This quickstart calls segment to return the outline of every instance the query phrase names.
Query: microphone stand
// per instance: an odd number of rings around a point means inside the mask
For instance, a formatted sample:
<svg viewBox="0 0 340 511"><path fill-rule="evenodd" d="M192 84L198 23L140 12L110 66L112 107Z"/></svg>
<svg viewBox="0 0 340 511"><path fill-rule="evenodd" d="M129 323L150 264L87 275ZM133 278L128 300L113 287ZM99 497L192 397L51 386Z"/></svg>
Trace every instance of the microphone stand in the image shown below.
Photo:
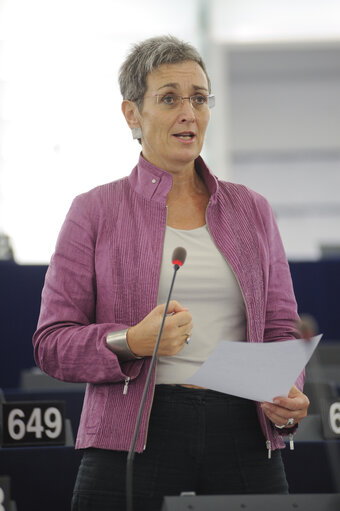
<svg viewBox="0 0 340 511"><path fill-rule="evenodd" d="M150 382L157 355L165 320L177 272L181 265L174 263L174 272L166 305L165 307L161 325L155 346L145 384L142 398L136 423L133 437L131 443L127 458L126 473L126 489L127 511L133 511L133 463L135 452L135 446L140 426L141 419L144 411L146 399L150 384Z"/></svg>

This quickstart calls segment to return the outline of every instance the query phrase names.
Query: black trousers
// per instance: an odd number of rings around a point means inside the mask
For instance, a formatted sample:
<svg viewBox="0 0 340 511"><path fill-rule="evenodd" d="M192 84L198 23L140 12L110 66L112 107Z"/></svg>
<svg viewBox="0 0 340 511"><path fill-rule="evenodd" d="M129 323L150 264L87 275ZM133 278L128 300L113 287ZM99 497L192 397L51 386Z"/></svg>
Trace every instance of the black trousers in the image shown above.
<svg viewBox="0 0 340 511"><path fill-rule="evenodd" d="M159 511L162 506L163 497L167 495L178 495L184 491L193 491L197 494L252 494L289 493L280 451L272 451L272 458L268 460L265 439L260 428L255 409L255 402L209 390L193 389L169 385L157 385L150 420L147 446L145 452L135 455L133 484L134 488L134 511ZM126 511L125 481L127 452L92 449L85 449L74 490L72 505L72 511Z"/></svg>

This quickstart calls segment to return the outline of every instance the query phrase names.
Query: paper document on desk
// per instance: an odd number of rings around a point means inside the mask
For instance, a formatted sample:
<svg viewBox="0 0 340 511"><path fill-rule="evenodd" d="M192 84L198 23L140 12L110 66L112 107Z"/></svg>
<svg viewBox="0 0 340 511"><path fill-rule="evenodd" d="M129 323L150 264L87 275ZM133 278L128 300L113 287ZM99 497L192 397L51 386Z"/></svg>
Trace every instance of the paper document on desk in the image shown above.
<svg viewBox="0 0 340 511"><path fill-rule="evenodd" d="M221 341L215 349L194 375L187 379L185 383L204 387L221 392L261 402L265 401L272 402L276 396L287 396L291 388L311 357L323 334L308 339L273 342L257 343Z"/></svg>

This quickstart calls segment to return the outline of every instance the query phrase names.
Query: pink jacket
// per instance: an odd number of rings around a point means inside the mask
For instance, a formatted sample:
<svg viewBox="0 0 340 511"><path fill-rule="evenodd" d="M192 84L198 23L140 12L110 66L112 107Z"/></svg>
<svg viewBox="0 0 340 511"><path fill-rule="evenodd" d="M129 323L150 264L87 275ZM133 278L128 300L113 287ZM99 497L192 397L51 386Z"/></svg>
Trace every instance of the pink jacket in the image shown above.
<svg viewBox="0 0 340 511"><path fill-rule="evenodd" d="M118 450L129 449L150 360L150 358L121 363L106 345L106 335L111 331L125 329L137 323L157 305L158 285L166 220L166 197L172 185L172 176L141 158L129 177L96 188L79 196L74 200L63 225L46 276L37 330L33 338L36 364L46 373L58 379L71 382L88 382L75 448L95 447ZM247 342L262 342L296 338L295 322L298 317L289 268L271 207L263 197L244 186L217 180L200 157L196 161L196 170L203 178L211 195L206 215L208 228L218 248L228 261L237 277L245 301L247 313ZM285 447L280 434L266 418L258 405L258 415L267 445L273 449ZM153 384L147 398L147 403L135 449L141 453L146 443L148 422L153 396ZM304 373L295 384L302 390Z"/></svg>

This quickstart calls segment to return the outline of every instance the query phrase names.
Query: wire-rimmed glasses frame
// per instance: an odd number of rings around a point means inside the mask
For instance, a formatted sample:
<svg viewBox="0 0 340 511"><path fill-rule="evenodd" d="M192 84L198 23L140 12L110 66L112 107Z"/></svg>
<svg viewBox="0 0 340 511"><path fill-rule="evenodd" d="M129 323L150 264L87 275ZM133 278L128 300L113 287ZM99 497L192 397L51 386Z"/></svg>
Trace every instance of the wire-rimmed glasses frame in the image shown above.
<svg viewBox="0 0 340 511"><path fill-rule="evenodd" d="M160 105L163 105L169 108L175 108L180 104L184 105L184 100L189 100L191 106L195 108L199 108L205 106L212 108L215 106L215 95L211 94L207 95L203 94L195 94L188 97L184 97L180 95L171 93L172 94L157 94L150 96L144 96L144 98L154 98L155 102ZM202 97L204 99L202 102Z"/></svg>

